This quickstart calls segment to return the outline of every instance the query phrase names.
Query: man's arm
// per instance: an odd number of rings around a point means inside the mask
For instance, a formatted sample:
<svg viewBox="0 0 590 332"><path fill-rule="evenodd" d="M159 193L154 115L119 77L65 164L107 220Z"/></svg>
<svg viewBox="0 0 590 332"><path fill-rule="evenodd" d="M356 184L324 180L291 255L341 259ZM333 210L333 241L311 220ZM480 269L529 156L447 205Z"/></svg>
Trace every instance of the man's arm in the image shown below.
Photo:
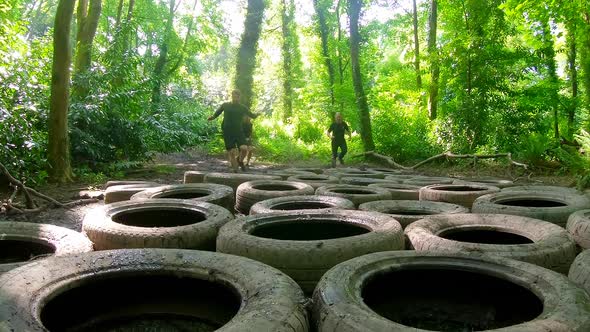
<svg viewBox="0 0 590 332"><path fill-rule="evenodd" d="M332 134L333 128L334 125L332 123L328 129L327 134L329 138L332 138Z"/></svg>
<svg viewBox="0 0 590 332"><path fill-rule="evenodd" d="M206 120L211 121L215 119L222 113L224 109L223 105L222 105L216 110L217 111Z"/></svg>
<svg viewBox="0 0 590 332"><path fill-rule="evenodd" d="M349 137L350 139L352 135L351 134L350 128L349 128L348 124L345 123L345 132L348 133Z"/></svg>

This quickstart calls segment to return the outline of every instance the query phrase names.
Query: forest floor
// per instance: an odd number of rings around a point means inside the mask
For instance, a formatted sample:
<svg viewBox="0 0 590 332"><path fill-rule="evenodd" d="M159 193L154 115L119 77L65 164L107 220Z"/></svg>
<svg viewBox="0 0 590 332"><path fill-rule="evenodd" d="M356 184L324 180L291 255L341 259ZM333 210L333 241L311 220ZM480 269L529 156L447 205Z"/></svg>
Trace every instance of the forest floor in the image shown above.
<svg viewBox="0 0 590 332"><path fill-rule="evenodd" d="M418 175L464 177L494 177L512 180L516 183L527 184L531 183L564 186L573 186L575 182L573 176L561 175L556 175L554 171L530 171L498 161L490 161L484 160L475 164L466 162L438 162L424 165L415 171ZM192 170L200 171L225 172L229 170L228 163L225 157L221 155L217 156L210 155L200 149L193 149L185 152L157 155L151 162L145 163L144 167L126 171L123 180L147 180L163 184L179 184L183 183L184 172ZM52 224L80 231L83 218L88 211L102 205L102 199L98 202L74 207L68 209L60 208L47 209L42 212L10 215L0 215L0 219ZM92 184L81 182L74 182L64 185L54 185L48 184L34 189L63 203L83 198L94 197L102 198L102 184ZM291 167L314 167L329 168L329 156L322 160L314 160L296 161L286 165L260 161L253 157L250 172L257 173L272 169L281 169ZM346 167L385 167L382 165L365 162L361 159L352 159L348 158ZM5 199L10 191L5 189L0 192L0 199Z"/></svg>

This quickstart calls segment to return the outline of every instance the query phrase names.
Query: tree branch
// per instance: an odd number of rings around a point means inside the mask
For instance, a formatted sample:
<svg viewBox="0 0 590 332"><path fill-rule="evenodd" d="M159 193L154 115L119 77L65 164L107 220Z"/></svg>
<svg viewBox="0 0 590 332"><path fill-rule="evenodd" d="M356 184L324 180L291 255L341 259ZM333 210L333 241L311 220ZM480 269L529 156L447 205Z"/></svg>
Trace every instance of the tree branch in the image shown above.
<svg viewBox="0 0 590 332"><path fill-rule="evenodd" d="M0 164L0 171L4 174L11 184L12 184L16 187L22 189L24 197L25 197L26 203L27 208L35 208L36 206L30 194L27 189L27 188L23 183L12 176L7 169L1 162Z"/></svg>

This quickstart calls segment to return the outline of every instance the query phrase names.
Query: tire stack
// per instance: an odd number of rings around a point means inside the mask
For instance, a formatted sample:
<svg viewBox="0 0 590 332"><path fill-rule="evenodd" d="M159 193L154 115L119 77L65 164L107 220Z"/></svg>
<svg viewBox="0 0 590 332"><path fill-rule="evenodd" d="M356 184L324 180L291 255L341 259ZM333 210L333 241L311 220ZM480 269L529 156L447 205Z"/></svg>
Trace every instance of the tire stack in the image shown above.
<svg viewBox="0 0 590 332"><path fill-rule="evenodd" d="M251 208L255 203L269 199L288 196L313 195L314 191L313 187L305 183L290 181L268 180L256 180L243 183L237 188L236 195L236 201L235 210L240 213L244 214L248 214Z"/></svg>

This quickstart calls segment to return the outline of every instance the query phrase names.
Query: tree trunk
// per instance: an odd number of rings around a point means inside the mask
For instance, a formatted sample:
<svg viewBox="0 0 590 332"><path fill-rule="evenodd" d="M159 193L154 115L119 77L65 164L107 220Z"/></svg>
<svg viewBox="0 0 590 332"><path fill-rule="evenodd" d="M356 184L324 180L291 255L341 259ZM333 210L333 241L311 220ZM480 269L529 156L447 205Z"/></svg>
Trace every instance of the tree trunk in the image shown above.
<svg viewBox="0 0 590 332"><path fill-rule="evenodd" d="M78 21L77 44L75 66L75 76L79 76L85 74L91 66L91 54L94 37L95 37L102 8L101 3L102 0L90 0L89 8L87 9L81 8L81 6L88 6L88 0L79 0L78 13ZM75 96L79 99L84 99L89 92L89 88L86 82L76 81L76 85L73 87Z"/></svg>
<svg viewBox="0 0 590 332"><path fill-rule="evenodd" d="M237 56L236 75L234 83L235 87L241 91L242 98L241 102L249 108L252 106L252 98L253 74L256 64L256 60L257 46L262 26L262 22L265 6L265 0L248 0L248 5L245 23L245 28L241 38L240 45Z"/></svg>
<svg viewBox="0 0 590 332"><path fill-rule="evenodd" d="M541 23L543 32L542 39L543 45L541 51L545 59L545 64L549 76L550 88L551 108L553 112L554 132L554 137L559 140L559 113L558 109L559 99L558 92L559 86L559 78L557 72L557 64L555 58L555 53L553 37L552 37L549 25L548 18Z"/></svg>
<svg viewBox="0 0 590 332"><path fill-rule="evenodd" d="M429 117L431 120L436 119L437 115L439 80L440 73L438 52L436 43L437 43L437 11L438 4L437 0L431 0L431 9L429 17L429 25L428 48L430 63L431 81L429 90Z"/></svg>
<svg viewBox="0 0 590 332"><path fill-rule="evenodd" d="M328 39L329 31L325 15L325 6L319 3L322 0L313 0L313 4L318 21L318 30L320 35L322 51L322 56L328 71L329 89L331 106L333 106L335 102L334 89L334 84L335 80L334 75L334 68L330 56L329 52Z"/></svg>
<svg viewBox="0 0 590 332"><path fill-rule="evenodd" d="M584 28L583 30L585 33L581 35L584 36L582 41L583 45L581 56L581 65L583 72L585 93L586 99L586 105L590 105L590 11L586 11L584 14ZM590 123L587 123L586 126L587 130L590 130Z"/></svg>
<svg viewBox="0 0 590 332"><path fill-rule="evenodd" d="M159 109L161 98L161 90L162 84L165 78L164 75L166 65L168 61L168 44L172 31L173 27L175 0L170 0L169 14L164 36L161 45L159 45L159 55L155 65L152 77L152 86L151 109L154 114Z"/></svg>
<svg viewBox="0 0 590 332"><path fill-rule="evenodd" d="M361 128L360 132L363 145L365 151L370 151L374 149L369 109L365 92L363 86L359 59L360 37L358 23L363 0L349 0L350 37L351 64L353 84L355 92L356 101L359 109Z"/></svg>
<svg viewBox="0 0 590 332"><path fill-rule="evenodd" d="M123 10L124 0L119 0L118 6L117 7L117 11L115 25L114 31L116 32L119 30L121 22L122 14Z"/></svg>
<svg viewBox="0 0 590 332"><path fill-rule="evenodd" d="M284 122L289 122L292 115L292 96L293 92L292 81L292 55L293 49L291 41L291 33L290 31L293 20L293 10L287 6L286 0L282 0L282 4L283 8L282 13L282 32L283 42L282 46L283 64L284 75L283 86L283 105L284 109L283 118Z"/></svg>
<svg viewBox="0 0 590 332"><path fill-rule="evenodd" d="M568 132L570 137L572 137L574 132L574 125L575 115L578 104L578 84L576 62L577 55L576 40L576 23L570 23L568 29L567 41L569 45L568 56L568 68L569 70L572 93L572 99L571 103L568 108Z"/></svg>
<svg viewBox="0 0 590 332"><path fill-rule="evenodd" d="M419 45L418 26L418 22L417 9L416 0L413 0L413 23L414 33L415 55L415 61L414 63L416 74L417 89L422 89L422 85L420 65L420 54Z"/></svg>
<svg viewBox="0 0 590 332"><path fill-rule="evenodd" d="M53 45L53 57L48 135L48 173L52 182L63 183L71 180L72 175L70 162L68 128L67 116L69 104L69 95L71 52L70 38L71 26L75 4L75 0L60 0L58 4L54 26Z"/></svg>

